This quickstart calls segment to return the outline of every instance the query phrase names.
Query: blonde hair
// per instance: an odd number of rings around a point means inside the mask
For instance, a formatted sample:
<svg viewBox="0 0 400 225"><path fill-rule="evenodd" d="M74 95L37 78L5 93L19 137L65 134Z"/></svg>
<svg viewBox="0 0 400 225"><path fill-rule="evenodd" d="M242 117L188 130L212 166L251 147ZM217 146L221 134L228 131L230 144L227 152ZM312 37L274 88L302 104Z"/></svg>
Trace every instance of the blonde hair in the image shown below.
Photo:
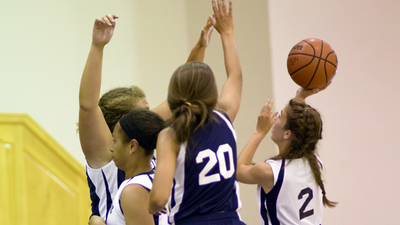
<svg viewBox="0 0 400 225"><path fill-rule="evenodd" d="M143 90L137 86L132 86L130 87L123 87L115 88L109 91L102 95L100 99L98 104L102 112L108 126L111 132L113 132L114 127L122 116L128 113L134 109L140 100L146 97Z"/></svg>

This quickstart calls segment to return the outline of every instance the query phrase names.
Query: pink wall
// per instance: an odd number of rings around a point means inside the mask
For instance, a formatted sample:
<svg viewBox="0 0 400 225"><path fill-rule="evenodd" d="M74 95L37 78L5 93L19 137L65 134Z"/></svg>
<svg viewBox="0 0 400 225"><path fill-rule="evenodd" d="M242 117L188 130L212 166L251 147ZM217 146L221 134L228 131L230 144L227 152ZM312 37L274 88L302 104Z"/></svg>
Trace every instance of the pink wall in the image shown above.
<svg viewBox="0 0 400 225"><path fill-rule="evenodd" d="M322 158L325 164L327 193L329 198L340 203L335 209L325 208L324 224L396 224L400 216L400 173L399 115L400 111L398 87L400 80L400 53L397 42L400 35L400 15L398 11L400 4L396 1L355 0L351 1L337 0L319 1L315 0L297 1L269 1L271 43L273 66L274 94L278 109L284 107L288 99L292 97L296 86L290 79L286 71L286 57L292 46L300 40L311 37L321 38L331 44L338 56L338 70L331 86L323 92L309 99L308 103L320 110L324 119L324 138L319 147Z"/></svg>

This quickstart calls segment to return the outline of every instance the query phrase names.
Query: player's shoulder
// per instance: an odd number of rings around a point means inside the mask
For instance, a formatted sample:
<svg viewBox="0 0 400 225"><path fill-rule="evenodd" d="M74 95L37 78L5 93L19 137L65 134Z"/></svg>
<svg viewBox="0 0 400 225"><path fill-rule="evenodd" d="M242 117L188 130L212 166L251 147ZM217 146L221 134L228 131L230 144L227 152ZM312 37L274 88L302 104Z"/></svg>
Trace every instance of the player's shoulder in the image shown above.
<svg viewBox="0 0 400 225"><path fill-rule="evenodd" d="M154 178L154 170L151 170L151 171L144 173L136 175L128 180L127 179L126 186L134 185L138 185L143 187L146 189L150 190L152 187L152 182Z"/></svg>
<svg viewBox="0 0 400 225"><path fill-rule="evenodd" d="M231 121L227 113L224 111L220 109L214 109L213 111L213 115L216 116L218 117L216 118L218 118L229 121L231 124Z"/></svg>

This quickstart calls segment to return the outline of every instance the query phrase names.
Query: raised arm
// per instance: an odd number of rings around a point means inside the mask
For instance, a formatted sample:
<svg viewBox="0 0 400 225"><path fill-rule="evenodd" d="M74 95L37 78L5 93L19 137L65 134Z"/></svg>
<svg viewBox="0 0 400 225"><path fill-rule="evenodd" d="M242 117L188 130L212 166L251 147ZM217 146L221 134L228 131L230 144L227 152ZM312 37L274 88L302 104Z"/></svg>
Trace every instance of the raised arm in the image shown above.
<svg viewBox="0 0 400 225"><path fill-rule="evenodd" d="M249 141L241 152L238 157L237 164L237 181L248 184L258 184L262 186L267 193L273 186L273 177L272 170L269 164L264 162L254 164L252 160L257 149L259 145L271 128L278 113L271 113L271 109L274 101L269 100L263 107L259 115L256 130L253 134Z"/></svg>
<svg viewBox="0 0 400 225"><path fill-rule="evenodd" d="M192 61L204 62L205 55L205 51L209 44L211 40L211 37L213 30L212 22L210 17L209 17L205 26L201 31L201 33L198 41L192 49L192 50L187 60L187 62L194 62Z"/></svg>
<svg viewBox="0 0 400 225"><path fill-rule="evenodd" d="M112 135L106 123L103 115L98 104L100 93L103 52L104 47L112 38L116 23L115 21L118 17L115 15L107 15L102 18L96 18L93 29L92 42L90 50L82 76L81 81L79 95L79 134L82 150L89 165L94 168L98 168L103 166L111 160L111 155L109 150L112 144Z"/></svg>
<svg viewBox="0 0 400 225"><path fill-rule="evenodd" d="M209 17L205 26L202 30L198 41L192 49L189 56L188 57L187 62L195 61L204 62L206 48L207 48L211 40L211 36L213 31L213 28L212 23L210 18ZM153 109L151 110L158 114L165 120L169 119L172 115L170 110L169 107L167 100L164 100L160 105Z"/></svg>
<svg viewBox="0 0 400 225"><path fill-rule="evenodd" d="M228 13L226 7L225 0L217 0L217 3L213 0L212 3L214 14L211 18L214 26L216 30L220 33L224 52L225 67L227 75L227 79L222 88L220 98L219 97L217 108L221 109L227 113L231 121L233 122L236 116L240 106L242 90L242 72L237 51L233 33L234 25L233 21L232 0L229 1L229 8Z"/></svg>

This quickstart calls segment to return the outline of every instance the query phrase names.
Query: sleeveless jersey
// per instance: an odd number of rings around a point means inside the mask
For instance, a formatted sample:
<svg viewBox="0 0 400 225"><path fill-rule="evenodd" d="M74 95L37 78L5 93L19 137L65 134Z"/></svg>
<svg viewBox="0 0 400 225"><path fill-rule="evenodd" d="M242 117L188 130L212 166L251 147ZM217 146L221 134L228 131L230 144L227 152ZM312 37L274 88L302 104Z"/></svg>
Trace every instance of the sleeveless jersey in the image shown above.
<svg viewBox="0 0 400 225"><path fill-rule="evenodd" d="M289 160L275 160L271 159L266 161L272 168L274 179L274 186L269 193L265 193L262 187L258 185L258 201L261 217L261 225L287 225L291 224L296 225L320 225L322 222L323 207L322 196L323 198L322 191L315 181L313 173L309 165L308 160L300 158L301 159L292 159L289 164Z"/></svg>
<svg viewBox="0 0 400 225"><path fill-rule="evenodd" d="M92 210L92 215L96 215L101 217L106 220L113 201L113 199L120 185L125 179L125 172L117 168L113 160L101 168L92 168L86 163L86 172L90 194ZM154 157L151 161L151 165L154 170L156 162Z"/></svg>
<svg viewBox="0 0 400 225"><path fill-rule="evenodd" d="M126 224L125 222L124 213L122 209L120 204L120 200L121 194L125 187L129 185L140 185L149 191L151 190L154 176L154 170L151 171L146 173L139 174L135 176L125 180L120 186L115 196L114 197L112 206L107 217L106 224L109 225L122 225ZM155 221L155 224L158 224L158 221ZM147 208L147 205L142 206Z"/></svg>
<svg viewBox="0 0 400 225"><path fill-rule="evenodd" d="M198 222L204 220L216 220L222 217L233 217L240 221L237 211L241 206L238 185L236 179L237 149L236 148L236 133L228 117L217 111L212 112L218 120L208 122L194 133L189 141L181 145L177 160L172 189L169 202L169 223L174 224Z"/></svg>

